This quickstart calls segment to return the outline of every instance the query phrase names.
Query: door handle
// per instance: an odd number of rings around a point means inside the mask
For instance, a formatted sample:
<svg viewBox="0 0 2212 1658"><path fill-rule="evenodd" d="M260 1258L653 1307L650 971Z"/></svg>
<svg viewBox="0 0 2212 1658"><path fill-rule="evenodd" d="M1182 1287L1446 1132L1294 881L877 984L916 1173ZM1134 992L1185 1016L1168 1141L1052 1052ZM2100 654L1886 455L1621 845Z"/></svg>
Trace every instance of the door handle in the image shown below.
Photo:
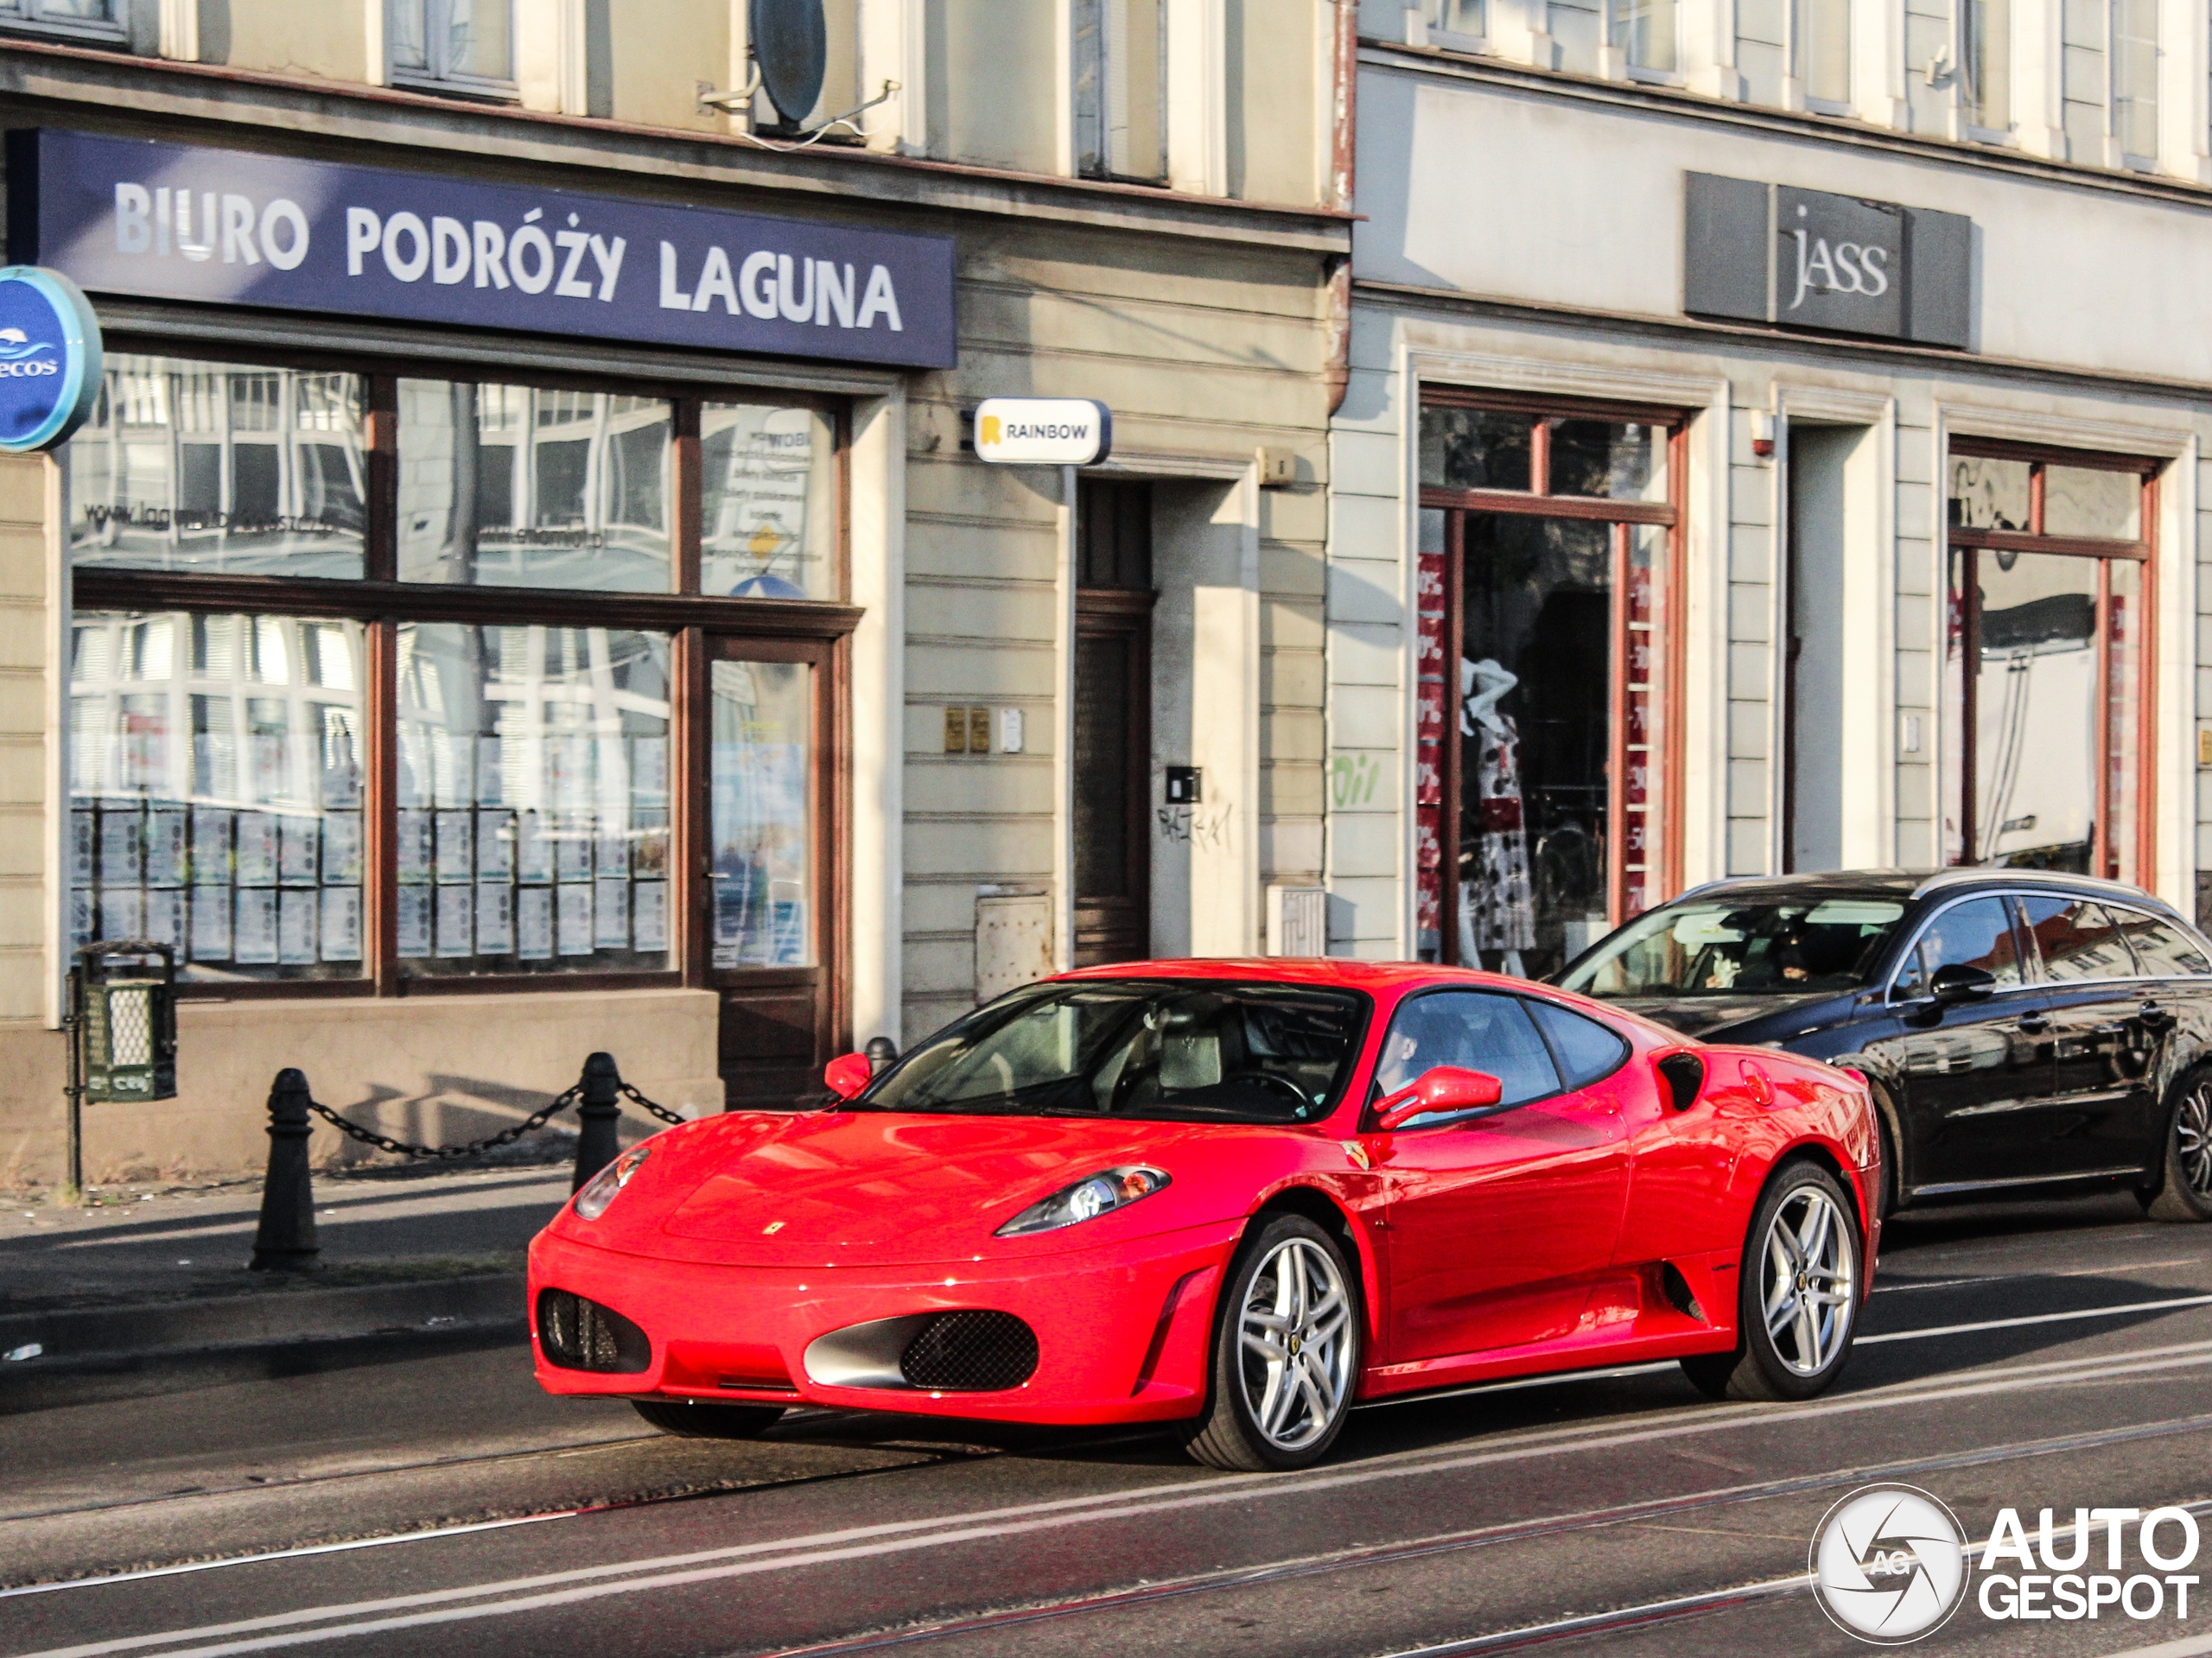
<svg viewBox="0 0 2212 1658"><path fill-rule="evenodd" d="M2044 1014L2031 1013L2020 1016L2016 1027L2022 1032L2031 1035L2045 1034L2050 1028L2050 1020Z"/></svg>

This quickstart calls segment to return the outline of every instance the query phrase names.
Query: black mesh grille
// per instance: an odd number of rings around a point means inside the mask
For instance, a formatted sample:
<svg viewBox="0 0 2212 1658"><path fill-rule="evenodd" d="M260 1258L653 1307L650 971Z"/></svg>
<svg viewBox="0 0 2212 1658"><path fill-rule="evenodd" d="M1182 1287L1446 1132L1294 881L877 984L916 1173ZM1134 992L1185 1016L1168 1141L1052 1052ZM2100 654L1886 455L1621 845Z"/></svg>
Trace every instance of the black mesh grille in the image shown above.
<svg viewBox="0 0 2212 1658"><path fill-rule="evenodd" d="M965 1311L937 1315L912 1338L901 1356L900 1369L907 1382L918 1388L952 1391L996 1391L1019 1387L1033 1375L1039 1359L1035 1332L1020 1318L1001 1312Z"/></svg>
<svg viewBox="0 0 2212 1658"><path fill-rule="evenodd" d="M651 1342L640 1326L608 1308L563 1290L547 1288L540 1293L536 1313L541 1348L549 1362L560 1368L605 1373L638 1373L650 1368Z"/></svg>

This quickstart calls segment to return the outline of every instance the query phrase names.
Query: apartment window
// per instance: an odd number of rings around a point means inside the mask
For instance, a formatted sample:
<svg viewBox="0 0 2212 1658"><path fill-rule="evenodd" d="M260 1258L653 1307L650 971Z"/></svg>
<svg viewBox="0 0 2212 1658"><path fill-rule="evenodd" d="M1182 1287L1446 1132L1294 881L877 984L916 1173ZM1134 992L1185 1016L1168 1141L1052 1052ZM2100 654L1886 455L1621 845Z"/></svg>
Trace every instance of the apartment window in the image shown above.
<svg viewBox="0 0 2212 1658"><path fill-rule="evenodd" d="M1421 412L1416 715L1416 943L1422 957L1539 976L1554 972L1610 929L1668 896L1680 882L1678 695L1682 418L1672 411L1537 403L1433 390Z"/></svg>
<svg viewBox="0 0 2212 1658"><path fill-rule="evenodd" d="M2122 158L2139 163L2153 161L2158 154L2158 0L2111 0L2113 136Z"/></svg>
<svg viewBox="0 0 2212 1658"><path fill-rule="evenodd" d="M1487 37L1487 0L1429 0L1426 22L1434 43L1467 47L1479 46Z"/></svg>
<svg viewBox="0 0 2212 1658"><path fill-rule="evenodd" d="M2150 816L2150 619L2154 600L2151 528L2156 518L2153 463L2134 458L1959 440L1948 461L1949 580L1943 697L1944 861L2048 868L2139 882L2149 867Z"/></svg>
<svg viewBox="0 0 2212 1658"><path fill-rule="evenodd" d="M1808 106L1842 113L1850 98L1851 0L1738 0L1736 64L1746 101L1779 106L1789 103L1783 83L1785 73L1799 83L1799 93Z"/></svg>
<svg viewBox="0 0 2212 1658"><path fill-rule="evenodd" d="M62 924L72 943L147 936L174 945L187 994L335 995L687 983L721 993L733 1097L790 1103L831 1051L839 1015L838 710L843 681L842 422L838 408L791 394L737 403L677 389L399 377L380 364L204 362L137 353L118 341L94 416L60 453L75 603L68 685L69 879Z"/></svg>
<svg viewBox="0 0 2212 1658"><path fill-rule="evenodd" d="M1077 169L1085 175L1158 181L1166 175L1165 123L1163 119L1166 0L1076 0L1074 20L1075 126Z"/></svg>
<svg viewBox="0 0 2212 1658"><path fill-rule="evenodd" d="M1679 9L1675 0L1547 0L1547 30L1554 42L1556 67L1576 73L1594 74L1603 72L1599 47L1609 47L1619 64L1629 71L1668 75L1679 69Z"/></svg>
<svg viewBox="0 0 2212 1658"><path fill-rule="evenodd" d="M387 0L387 38L392 79L397 86L508 97L514 92L513 0Z"/></svg>
<svg viewBox="0 0 2212 1658"><path fill-rule="evenodd" d="M120 41L126 37L121 0L0 0L0 29L35 29L42 33L106 43Z"/></svg>
<svg viewBox="0 0 2212 1658"><path fill-rule="evenodd" d="M1961 69L1959 89L1961 118L1967 125L1993 134L2008 134L2011 128L2010 0L1961 0Z"/></svg>

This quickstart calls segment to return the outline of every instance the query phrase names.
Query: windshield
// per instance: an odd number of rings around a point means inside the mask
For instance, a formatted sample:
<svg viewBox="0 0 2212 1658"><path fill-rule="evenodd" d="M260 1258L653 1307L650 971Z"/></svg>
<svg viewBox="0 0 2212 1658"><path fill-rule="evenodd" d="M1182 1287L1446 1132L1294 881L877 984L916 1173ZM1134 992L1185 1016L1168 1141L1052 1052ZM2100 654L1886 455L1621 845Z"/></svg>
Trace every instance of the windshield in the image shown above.
<svg viewBox="0 0 2212 1658"><path fill-rule="evenodd" d="M1369 1001L1363 994L1325 988L1188 981L1085 981L1034 985L992 1003L919 1046L860 1098L855 1109L888 1111L1287 1123L1314 1121L1327 1115L1349 1077Z"/></svg>
<svg viewBox="0 0 2212 1658"><path fill-rule="evenodd" d="M1562 987L1601 998L1811 994L1851 989L1864 985L1905 912L1903 901L1869 894L1792 902L1744 904L1726 899L1684 902L1655 910L1613 934L1563 977Z"/></svg>

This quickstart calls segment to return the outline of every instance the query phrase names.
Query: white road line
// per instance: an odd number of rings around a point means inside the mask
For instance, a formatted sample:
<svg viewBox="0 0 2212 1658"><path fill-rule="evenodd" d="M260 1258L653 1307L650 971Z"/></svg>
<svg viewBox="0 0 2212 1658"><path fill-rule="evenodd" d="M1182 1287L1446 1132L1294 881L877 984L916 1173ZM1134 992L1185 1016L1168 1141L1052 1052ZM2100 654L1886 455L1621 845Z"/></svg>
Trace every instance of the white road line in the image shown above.
<svg viewBox="0 0 2212 1658"><path fill-rule="evenodd" d="M2196 1296L1968 1323L1858 1337L1854 1345L1865 1346L1994 1330L2177 1309L2212 1304L2212 1293Z"/></svg>
<svg viewBox="0 0 2212 1658"><path fill-rule="evenodd" d="M1359 1466L1322 1474L1232 1476L1163 1496L1149 1491L1121 1494L1109 1508L1093 1496L880 1525L357 1603L324 1606L230 1623L51 1649L26 1658L81 1658L234 1635L250 1637L173 1651L168 1658L217 1658L296 1644L514 1614L653 1589L663 1589L1158 1514L1216 1507L1244 1500L1262 1483L1270 1498L1518 1461L1541 1451L1590 1452L1734 1428L1749 1428L1910 1405L2058 1388L2079 1382L2212 1363L2212 1344L2197 1344L2197 1350L2152 1361L2087 1361L2058 1373L2022 1377L2000 1375L1969 1383L1847 1396L1799 1406L1745 1410L1739 1407L1560 1444L1530 1442L1404 1464ZM347 1618L361 1620L310 1630L302 1625ZM375 1616L411 1607L436 1607L397 1617ZM510 1596L476 1606L454 1603ZM931 1525L945 1529L911 1535Z"/></svg>
<svg viewBox="0 0 2212 1658"><path fill-rule="evenodd" d="M2038 1271L1983 1274L1921 1282L1876 1284L1874 1294L1899 1293L1977 1284L2046 1279L2060 1279L2206 1264L2204 1256L2190 1256L2149 1261L2127 1262L2072 1268L2061 1271Z"/></svg>
<svg viewBox="0 0 2212 1658"><path fill-rule="evenodd" d="M572 1509L367 1538L109 1574L97 1577L0 1589L0 1599L101 1586L272 1561L302 1558L428 1540L577 1516L588 1510Z"/></svg>
<svg viewBox="0 0 2212 1658"><path fill-rule="evenodd" d="M2110 1658L2199 1658L2202 1655L2212 1654L2212 1635L2182 1638L2152 1646L2133 1648L2123 1653L2112 1655Z"/></svg>

